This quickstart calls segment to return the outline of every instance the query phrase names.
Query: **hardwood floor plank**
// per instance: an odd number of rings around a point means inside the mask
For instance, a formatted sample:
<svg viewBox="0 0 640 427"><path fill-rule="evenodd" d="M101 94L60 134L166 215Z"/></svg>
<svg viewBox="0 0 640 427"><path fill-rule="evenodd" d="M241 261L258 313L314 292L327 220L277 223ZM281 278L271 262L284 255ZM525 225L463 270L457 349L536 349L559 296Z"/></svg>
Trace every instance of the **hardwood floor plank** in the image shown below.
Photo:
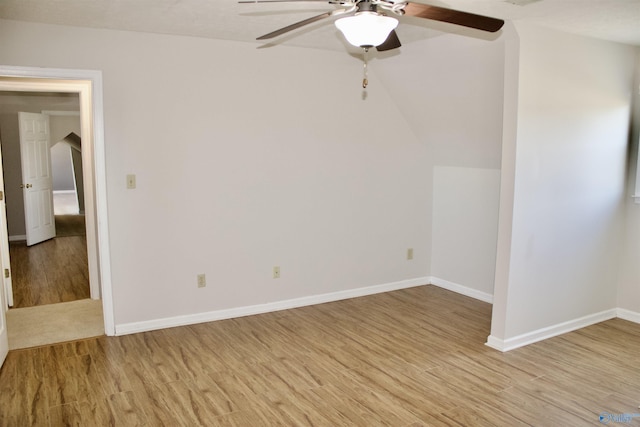
<svg viewBox="0 0 640 427"><path fill-rule="evenodd" d="M516 417L518 414L513 414L498 410L497 408L484 404L480 404L472 406L463 403L463 404L440 414L436 414L426 425L436 425L435 421L447 426L467 427L465 426L484 427L507 426L511 427L526 426L533 425L524 420Z"/></svg>
<svg viewBox="0 0 640 427"><path fill-rule="evenodd" d="M5 426L27 425L32 426L47 425L50 402L46 394L42 366L42 360L37 353L33 355L29 352L11 352L7 358L8 369L3 368L0 374L0 393L2 403L0 411L0 425Z"/></svg>
<svg viewBox="0 0 640 427"><path fill-rule="evenodd" d="M149 425L146 417L134 393L130 391L111 394L108 398L108 405L109 413L108 422L101 425L111 425L118 426L118 425L135 427ZM95 420L87 420L91 423L95 423Z"/></svg>
<svg viewBox="0 0 640 427"><path fill-rule="evenodd" d="M398 403L388 391L384 390L377 390L369 384L356 376L345 374L344 373L341 380L335 384L336 388L347 395L353 400L373 414L379 421L376 425L405 425L414 423L419 420L416 415L402 402Z"/></svg>
<svg viewBox="0 0 640 427"><path fill-rule="evenodd" d="M235 427L258 426L284 426L285 424L277 418L273 417L267 417L255 410L249 409L235 412L218 417L212 425L220 427Z"/></svg>
<svg viewBox="0 0 640 427"><path fill-rule="evenodd" d="M337 388L332 384L328 384L324 386L308 390L302 393L310 404L320 409L331 425L364 425L371 426L381 424L383 420L360 403L352 398L351 395Z"/></svg>
<svg viewBox="0 0 640 427"><path fill-rule="evenodd" d="M503 354L483 345L489 333L490 305L428 285L389 293L267 314L117 337L102 337L27 350L11 351L0 373L0 426L31 425L250 426L258 425L371 426L517 426L521 425L570 426L596 425L599 413L637 413L640 402L640 325L614 319Z"/></svg>
<svg viewBox="0 0 640 427"><path fill-rule="evenodd" d="M149 425L158 426L183 426L192 425L193 420L183 408L174 401L168 390L149 382L141 382L135 383L133 392L135 397L140 403L140 408L148 421Z"/></svg>
<svg viewBox="0 0 640 427"><path fill-rule="evenodd" d="M102 426L117 425L120 420L126 420L131 421L131 418L127 417L128 413L116 415L109 407L105 400L101 399L94 402L83 401L81 402L73 402L52 407L50 411L50 424L52 427L73 426L84 426L89 425ZM143 425L139 423L127 425Z"/></svg>
<svg viewBox="0 0 640 427"><path fill-rule="evenodd" d="M551 426L570 426L593 425L598 419L591 414L583 413L577 415L569 408L569 402L565 402L561 403L562 409L557 406L559 402L552 402L548 399L521 387L514 387L501 394L501 402L509 404L503 412L510 413L522 413L524 409L528 416L526 421L531 424L536 423L540 425Z"/></svg>
<svg viewBox="0 0 640 427"><path fill-rule="evenodd" d="M202 389L191 383L183 381L176 381L162 385L168 398L173 403L172 407L178 406L182 408L183 418L188 421L188 425L196 425L207 426L212 425L218 416L226 414L228 407L222 407L218 405L216 399L212 398L210 390L204 393Z"/></svg>
<svg viewBox="0 0 640 427"><path fill-rule="evenodd" d="M262 397L256 401L261 411L276 415L278 419L284 420L288 425L301 426L327 426L331 425L330 421L323 415L321 409L309 404L301 395L295 392L292 392L284 397L278 397L273 399Z"/></svg>
<svg viewBox="0 0 640 427"><path fill-rule="evenodd" d="M43 299L49 298L49 296L45 295L46 289L42 290L42 284L46 282L46 277L42 265L40 253L38 249L30 251L25 242L12 242L10 245L10 259L15 308L28 307L41 304Z"/></svg>
<svg viewBox="0 0 640 427"><path fill-rule="evenodd" d="M9 248L14 299L14 308L19 308L79 300L90 297L86 236L68 236L55 238L30 247L26 247L26 242L11 242Z"/></svg>
<svg viewBox="0 0 640 427"><path fill-rule="evenodd" d="M75 402L95 402L97 396L93 392L99 393L90 382L90 375L92 359L89 355L71 357L59 358L46 357L45 368L47 372L45 376L45 388L49 401L52 406L62 405Z"/></svg>
<svg viewBox="0 0 640 427"><path fill-rule="evenodd" d="M203 375L193 380L191 387L203 396L214 416L219 416L229 414L238 410L239 409L239 405L233 401L229 395L222 389L214 379L207 375Z"/></svg>
<svg viewBox="0 0 640 427"><path fill-rule="evenodd" d="M251 409L253 397L257 395L258 393L245 378L245 375L239 376L243 372L237 371L218 372L208 375L208 379L212 380L217 389L221 390L222 394L217 396L219 405L227 409L229 413L234 412L247 410Z"/></svg>
<svg viewBox="0 0 640 427"><path fill-rule="evenodd" d="M384 371L376 367L364 370L358 369L348 372L354 379L377 394L395 403L393 406L397 406L405 408L420 419L426 419L445 410L453 408L457 405L457 400L451 397L451 393L447 394L441 393L430 383L420 378L408 377L396 372Z"/></svg>
<svg viewBox="0 0 640 427"><path fill-rule="evenodd" d="M102 355L103 356L92 356L94 364L94 368L90 374L89 379L92 384L99 384L107 395L115 394L132 390L133 388L130 383L125 371L123 367Z"/></svg>

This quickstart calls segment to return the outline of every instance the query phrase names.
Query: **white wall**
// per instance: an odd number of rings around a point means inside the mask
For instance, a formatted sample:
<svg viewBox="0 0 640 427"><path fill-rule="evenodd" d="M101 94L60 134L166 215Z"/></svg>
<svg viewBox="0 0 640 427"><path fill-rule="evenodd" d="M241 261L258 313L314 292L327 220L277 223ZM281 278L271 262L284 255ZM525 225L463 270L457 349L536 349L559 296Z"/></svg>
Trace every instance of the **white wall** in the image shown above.
<svg viewBox="0 0 640 427"><path fill-rule="evenodd" d="M376 62L372 65L418 139L428 147L431 171L430 196L433 219L431 226L431 272L433 283L486 300L492 300L495 264L497 215L502 138L502 116L505 43L514 37L515 31L508 25L496 38L480 39L470 36L434 33L432 37L403 45L401 54Z"/></svg>
<svg viewBox="0 0 640 427"><path fill-rule="evenodd" d="M499 256L507 255L509 260L499 259L496 277L507 281L496 281L494 312L491 337L497 345L521 342L548 328L615 309L623 200L625 195L625 173L631 89L636 50L632 47L575 36L543 28L518 24L520 43L517 133L514 157L506 156L503 170L515 170L514 194L511 226L501 226L501 232L510 232L510 239L499 238Z"/></svg>
<svg viewBox="0 0 640 427"><path fill-rule="evenodd" d="M430 155L434 165L495 169L500 168L502 129L504 43L513 36L511 27L506 27L496 40L486 40L449 34L436 33L433 37L403 46L399 55L376 62L372 65L414 133L421 142L430 146Z"/></svg>
<svg viewBox="0 0 640 427"><path fill-rule="evenodd" d="M427 149L416 138L372 71L367 100L361 99L360 65L347 54L281 47L260 50L253 44L1 21L0 39L13 41L0 45L0 57L6 65L36 66L103 70L105 137L113 287L116 325L122 325L182 315L214 311L418 278L428 275L430 217L427 182L431 181ZM137 190L125 189L125 175L137 174ZM203 290L196 287L196 273L206 273L208 285ZM275 264L281 266L282 278L273 280L270 271ZM415 249L415 260L406 261L406 248Z"/></svg>
<svg viewBox="0 0 640 427"><path fill-rule="evenodd" d="M71 158L71 148L65 143L55 145L50 149L53 174L53 191L72 191L75 189Z"/></svg>
<svg viewBox="0 0 640 427"><path fill-rule="evenodd" d="M76 135L80 135L80 116L54 115L50 115L50 130L52 147L51 148L51 157L53 176L53 187L54 191L75 191L75 181L73 171L71 148L67 143L57 144L69 134L73 131Z"/></svg>
<svg viewBox="0 0 640 427"><path fill-rule="evenodd" d="M636 180L640 175L637 174L638 160L638 147L640 140L640 48L636 57L636 70L633 94L634 95L633 126L631 136L631 148L629 152L629 178L628 182L625 224L624 243L622 254L622 267L620 271L620 279L618 289L618 306L621 310L620 316L640 323L640 198L636 198L635 203L631 196L640 194L640 179Z"/></svg>
<svg viewBox="0 0 640 427"><path fill-rule="evenodd" d="M434 180L432 240L432 262L431 275L437 280L445 280L453 284L463 286L475 291L472 295L486 301L491 301L493 293L496 255L500 179L500 170L475 168L446 167L437 166L434 171Z"/></svg>
<svg viewBox="0 0 640 427"><path fill-rule="evenodd" d="M80 129L80 115L58 115L54 114L50 116L50 125L51 143L55 144L63 139L72 132L79 136L81 132ZM79 99L76 98L77 105L75 109L70 111L77 111L79 108Z"/></svg>

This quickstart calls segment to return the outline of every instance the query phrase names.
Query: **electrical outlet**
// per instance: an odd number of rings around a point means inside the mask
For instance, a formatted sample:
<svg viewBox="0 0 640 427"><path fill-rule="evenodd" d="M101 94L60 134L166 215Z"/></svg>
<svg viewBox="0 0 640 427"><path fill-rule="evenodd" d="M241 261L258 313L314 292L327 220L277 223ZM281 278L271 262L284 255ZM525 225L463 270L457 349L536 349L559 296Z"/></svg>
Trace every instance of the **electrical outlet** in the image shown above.
<svg viewBox="0 0 640 427"><path fill-rule="evenodd" d="M128 174L126 177L126 188L129 189L135 189L136 187L136 175L134 174Z"/></svg>
<svg viewBox="0 0 640 427"><path fill-rule="evenodd" d="M205 274L198 274L197 277L197 284L198 288L201 288L206 287L206 278Z"/></svg>
<svg viewBox="0 0 640 427"><path fill-rule="evenodd" d="M407 251L407 260L412 260L413 258L413 248L408 248Z"/></svg>
<svg viewBox="0 0 640 427"><path fill-rule="evenodd" d="M280 278L280 267L278 266L274 266L273 269L273 278L276 279Z"/></svg>

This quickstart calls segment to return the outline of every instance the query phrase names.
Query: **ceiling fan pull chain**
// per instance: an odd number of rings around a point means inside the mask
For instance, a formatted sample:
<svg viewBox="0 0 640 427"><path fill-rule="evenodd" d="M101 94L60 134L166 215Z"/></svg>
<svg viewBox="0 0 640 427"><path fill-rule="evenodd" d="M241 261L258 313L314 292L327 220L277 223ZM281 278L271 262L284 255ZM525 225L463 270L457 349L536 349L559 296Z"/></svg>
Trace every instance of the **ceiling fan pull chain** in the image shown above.
<svg viewBox="0 0 640 427"><path fill-rule="evenodd" d="M363 76L362 87L366 89L368 84L368 51L369 49L365 47L366 48L363 48L364 53L363 54Z"/></svg>

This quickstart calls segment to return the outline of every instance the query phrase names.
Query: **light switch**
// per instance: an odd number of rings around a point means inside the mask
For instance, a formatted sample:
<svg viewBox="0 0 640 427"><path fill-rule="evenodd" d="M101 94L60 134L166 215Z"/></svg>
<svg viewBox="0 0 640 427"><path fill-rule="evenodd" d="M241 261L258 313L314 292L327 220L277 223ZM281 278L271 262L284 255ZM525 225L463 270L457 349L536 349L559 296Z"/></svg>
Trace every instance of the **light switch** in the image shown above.
<svg viewBox="0 0 640 427"><path fill-rule="evenodd" d="M127 184L126 188L129 189L135 189L136 187L136 175L134 174L128 174L126 177L126 182Z"/></svg>

